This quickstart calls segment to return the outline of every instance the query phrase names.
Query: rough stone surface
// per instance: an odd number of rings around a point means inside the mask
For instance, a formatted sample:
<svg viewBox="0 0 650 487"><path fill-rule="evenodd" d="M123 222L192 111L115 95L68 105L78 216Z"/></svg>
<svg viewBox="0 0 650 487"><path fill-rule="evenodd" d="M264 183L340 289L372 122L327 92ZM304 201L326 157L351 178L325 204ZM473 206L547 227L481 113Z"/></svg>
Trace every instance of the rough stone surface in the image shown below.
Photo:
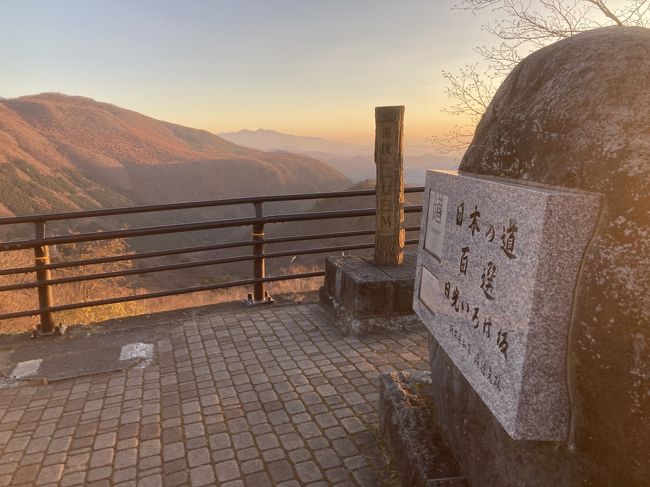
<svg viewBox="0 0 650 487"><path fill-rule="evenodd" d="M405 253L403 264L394 266L378 266L359 257L353 256L330 257L326 258L325 280L319 294L321 303L332 319L344 332L357 336L368 333L398 330L413 326L421 326L420 322L413 313L412 307L416 257L415 253Z"/></svg>
<svg viewBox="0 0 650 487"><path fill-rule="evenodd" d="M509 439L477 395L436 342L430 341L436 415L471 482L484 486L647 486L650 481L650 313L650 175L650 89L650 30L641 28L604 28L580 34L534 53L519 64L502 85L479 125L473 142L462 160L460 171L500 176L603 193L604 206L594 240L586 253L578 284L569 340L569 388L572 408L571 435L568 442L522 442Z"/></svg>
<svg viewBox="0 0 650 487"><path fill-rule="evenodd" d="M412 313L412 303L413 283L415 272L416 257L413 253L405 255L405 261L402 265L390 266L379 266L355 256L327 257L326 262L325 291L347 308L360 316L368 316L393 313Z"/></svg>
<svg viewBox="0 0 650 487"><path fill-rule="evenodd" d="M512 438L531 440L567 440L570 411L566 379L567 336L571 315L574 289L582 256L592 237L599 213L600 196L582 192L535 187L480 177L428 171L426 183L426 210L421 229L414 309L431 332Z"/></svg>
<svg viewBox="0 0 650 487"><path fill-rule="evenodd" d="M380 375L379 421L382 435L386 442L400 475L403 485L415 487L470 487L450 449L443 439L438 426L433 419L433 404L431 396L431 373L394 372Z"/></svg>
<svg viewBox="0 0 650 487"><path fill-rule="evenodd" d="M412 313L408 314L390 315L367 317L361 317L346 309L333 298L325 293L324 288L320 288L319 296L322 307L332 323L345 333L354 336L362 336L368 334L404 331L413 328L424 328L423 324L416 314Z"/></svg>

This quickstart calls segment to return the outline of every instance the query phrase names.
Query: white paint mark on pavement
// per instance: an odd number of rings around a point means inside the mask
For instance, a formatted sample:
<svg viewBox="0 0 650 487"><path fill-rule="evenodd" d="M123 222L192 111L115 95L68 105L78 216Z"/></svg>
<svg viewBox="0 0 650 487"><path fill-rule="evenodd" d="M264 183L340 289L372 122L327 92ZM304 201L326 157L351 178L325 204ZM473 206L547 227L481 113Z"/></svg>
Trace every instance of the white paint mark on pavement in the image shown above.
<svg viewBox="0 0 650 487"><path fill-rule="evenodd" d="M18 379L35 374L39 369L43 359L36 359L17 363L10 377L14 379Z"/></svg>
<svg viewBox="0 0 650 487"><path fill-rule="evenodd" d="M135 367L140 368L144 368L150 364L153 356L153 344L150 344L139 342L124 345L121 349L120 357L120 361L141 357L143 360Z"/></svg>

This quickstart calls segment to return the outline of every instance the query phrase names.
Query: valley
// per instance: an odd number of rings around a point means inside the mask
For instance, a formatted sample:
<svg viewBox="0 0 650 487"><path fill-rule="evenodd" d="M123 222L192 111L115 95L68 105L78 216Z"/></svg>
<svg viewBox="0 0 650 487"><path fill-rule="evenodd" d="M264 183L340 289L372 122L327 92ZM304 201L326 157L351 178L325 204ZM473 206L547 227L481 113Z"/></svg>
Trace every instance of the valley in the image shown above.
<svg viewBox="0 0 650 487"><path fill-rule="evenodd" d="M355 170L341 154L340 171L306 152L244 147L208 132L157 120L127 109L81 97L50 93L0 101L0 217L170 203L269 194L306 193L375 187L369 180L353 183L356 178L342 174ZM251 277L252 267L250 261L101 280L95 285L58 285L55 289L58 304L214 283ZM133 238L111 242L53 246L53 263L243 240L250 239L250 227ZM49 236L255 216L252 205L244 205L95 218L48 223L46 231ZM243 297L244 289L203 293L204 297L189 295L125 305L63 313L61 320L79 322L96 321L106 316L141 313ZM54 278L115 271L249 254L251 248L213 251L54 271ZM265 232L271 237L374 228L372 217L341 220L268 225ZM374 207L374 197L265 203L264 215ZM314 256L284 257L267 261L269 273L308 271L321 267L324 254ZM372 242L372 236L341 239L325 239L268 246L267 252L366 242ZM33 292L6 293L0 304L4 311L35 306ZM33 225L0 226L0 237L4 241L31 239L34 235ZM307 147L323 150L359 150L357 157L368 167L366 148L307 139ZM14 255L0 255L0 269L29 266L33 258L27 251ZM279 292L292 292L299 287L317 288L321 280L317 278L298 283L279 283L271 287ZM22 319L10 326L26 328L31 320ZM410 226L418 223L411 214L406 221ZM32 277L27 273L20 278L24 283ZM9 276L0 278L3 284L9 284Z"/></svg>

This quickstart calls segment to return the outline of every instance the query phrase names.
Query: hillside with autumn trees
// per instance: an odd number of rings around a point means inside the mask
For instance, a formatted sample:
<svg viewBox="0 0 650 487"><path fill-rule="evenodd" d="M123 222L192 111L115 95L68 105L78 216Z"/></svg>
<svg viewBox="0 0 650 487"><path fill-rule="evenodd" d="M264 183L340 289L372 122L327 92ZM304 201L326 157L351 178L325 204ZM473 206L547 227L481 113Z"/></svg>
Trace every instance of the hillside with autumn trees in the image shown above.
<svg viewBox="0 0 650 487"><path fill-rule="evenodd" d="M52 93L0 100L0 213L7 215L97 208L103 207L224 198L245 195L321 191L343 189L350 185L349 180L325 164L311 157L283 152L266 152L242 147L203 130L194 129L154 119L130 110L85 98Z"/></svg>

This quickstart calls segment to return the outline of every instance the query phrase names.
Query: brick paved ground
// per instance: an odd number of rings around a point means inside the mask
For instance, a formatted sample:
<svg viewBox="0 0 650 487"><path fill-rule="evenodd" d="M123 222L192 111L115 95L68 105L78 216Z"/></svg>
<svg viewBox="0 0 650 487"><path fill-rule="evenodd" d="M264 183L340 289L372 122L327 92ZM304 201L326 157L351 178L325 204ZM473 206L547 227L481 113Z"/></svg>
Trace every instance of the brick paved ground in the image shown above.
<svg viewBox="0 0 650 487"><path fill-rule="evenodd" d="M187 314L183 321L156 327L156 357L148 367L63 381L45 385L28 385L0 390L0 486L56 485L69 486L130 486L221 485L226 486L381 485L376 436L378 391L376 377L381 372L409 369L427 369L425 331L355 338L345 336L325 320L316 304L237 309L229 312L201 311Z"/></svg>

